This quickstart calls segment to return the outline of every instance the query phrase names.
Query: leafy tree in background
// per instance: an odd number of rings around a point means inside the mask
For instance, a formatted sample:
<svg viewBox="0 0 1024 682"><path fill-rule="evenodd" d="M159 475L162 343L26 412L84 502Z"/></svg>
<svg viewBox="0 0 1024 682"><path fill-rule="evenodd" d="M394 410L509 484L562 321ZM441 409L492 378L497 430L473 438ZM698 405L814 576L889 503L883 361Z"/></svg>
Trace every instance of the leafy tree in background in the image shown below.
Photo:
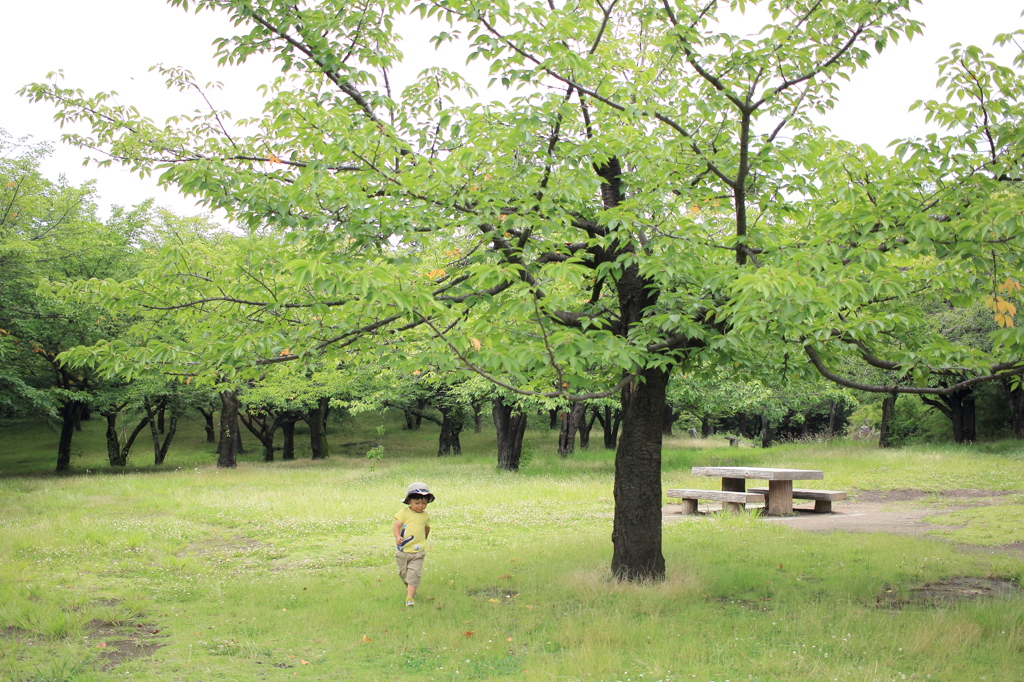
<svg viewBox="0 0 1024 682"><path fill-rule="evenodd" d="M16 141L0 130L0 272L0 352L3 356L0 381L8 390L1 399L9 413L56 418L60 431L56 470L66 470L70 464L72 439L81 419L86 417L95 392L103 386L87 368L73 370L58 359L59 354L77 345L87 345L118 334L121 327L101 304L66 301L36 289L42 278L79 282L91 278L123 279L135 275L138 261L134 244L147 220L149 205L144 203L130 210L115 207L108 221L97 218L92 185L73 187L62 178L54 182L40 175L39 164L49 152L47 145L33 145L24 140Z"/></svg>
<svg viewBox="0 0 1024 682"><path fill-rule="evenodd" d="M661 440L667 380L675 368L741 362L760 344L785 344L835 382L852 383L834 368L856 360L889 363L908 385L854 387L862 390L947 394L971 382L1014 376L1022 338L1005 333L983 359L921 329L917 316L891 313L884 304L923 292L952 299L979 299L999 282L1021 277L1021 204L1001 194L1004 183L1019 180L1019 79L1007 75L1001 110L958 120L965 130L903 144L896 158L832 140L808 118L833 106L839 82L885 46L922 29L907 16L911 0L619 1L477 3L472 0L282 3L270 0L170 0L173 5L228 12L240 30L216 43L222 62L242 62L258 52L272 55L285 74L268 85L263 118L234 128L225 112L205 111L158 125L103 94L91 97L56 83L30 86L27 96L56 103L62 123L87 125L66 139L183 189L264 235L215 265L177 248L165 251L164 267L143 282L92 284L87 290L123 309L145 309L173 318L184 342L152 345L138 326L132 343L102 343L76 360L109 372L119 363L163 363L202 382L245 381L278 362L319 363L357 351L412 369L426 365L474 372L517 394L575 402L621 394L622 429L616 456L612 573L622 580L661 579ZM462 75L443 67L426 68L416 82L398 91L391 82L402 56L398 25L412 31L433 28L437 47L486 62L503 101L484 101ZM933 369L962 365L971 379L944 387L928 385ZM171 87L200 88L188 71L164 69ZM986 132L1001 135L998 146L981 149Z"/></svg>

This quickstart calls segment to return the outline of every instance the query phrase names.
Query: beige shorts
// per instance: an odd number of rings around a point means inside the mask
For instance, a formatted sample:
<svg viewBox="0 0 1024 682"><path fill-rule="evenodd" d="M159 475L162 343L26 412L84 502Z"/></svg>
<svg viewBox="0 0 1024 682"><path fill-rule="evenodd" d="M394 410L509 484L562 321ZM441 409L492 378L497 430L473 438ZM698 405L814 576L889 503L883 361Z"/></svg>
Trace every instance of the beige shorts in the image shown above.
<svg viewBox="0 0 1024 682"><path fill-rule="evenodd" d="M405 584L410 586L417 587L420 585L423 563L425 555L425 551L411 553L398 550L396 553L396 560L399 574Z"/></svg>

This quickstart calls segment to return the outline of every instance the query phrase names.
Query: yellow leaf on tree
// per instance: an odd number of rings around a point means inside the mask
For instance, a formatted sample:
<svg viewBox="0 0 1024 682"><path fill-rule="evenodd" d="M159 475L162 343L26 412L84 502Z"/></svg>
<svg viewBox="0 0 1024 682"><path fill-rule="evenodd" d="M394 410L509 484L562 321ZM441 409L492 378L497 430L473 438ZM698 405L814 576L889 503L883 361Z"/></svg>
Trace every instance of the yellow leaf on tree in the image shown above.
<svg viewBox="0 0 1024 682"><path fill-rule="evenodd" d="M1011 278L1007 277L998 287L999 290L1005 293L1021 291L1021 284Z"/></svg>
<svg viewBox="0 0 1024 682"><path fill-rule="evenodd" d="M482 346L481 342L477 339L473 337L471 337L471 341L475 350L480 351Z"/></svg>
<svg viewBox="0 0 1024 682"><path fill-rule="evenodd" d="M268 156L267 161L270 163L275 164L282 163L282 160L273 153L271 152Z"/></svg>

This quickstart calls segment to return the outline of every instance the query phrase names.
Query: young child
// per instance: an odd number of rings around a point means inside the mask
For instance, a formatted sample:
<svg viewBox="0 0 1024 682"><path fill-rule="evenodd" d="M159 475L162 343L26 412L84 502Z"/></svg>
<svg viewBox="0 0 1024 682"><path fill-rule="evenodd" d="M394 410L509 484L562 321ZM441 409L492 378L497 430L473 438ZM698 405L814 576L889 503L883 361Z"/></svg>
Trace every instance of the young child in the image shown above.
<svg viewBox="0 0 1024 682"><path fill-rule="evenodd" d="M407 588L406 607L415 606L415 594L420 583L427 539L430 533L429 514L425 511L428 503L435 501L435 496L431 494L427 485L422 482L415 482L408 486L406 496L403 502L407 507L396 514L393 529L396 546L396 559L399 574Z"/></svg>

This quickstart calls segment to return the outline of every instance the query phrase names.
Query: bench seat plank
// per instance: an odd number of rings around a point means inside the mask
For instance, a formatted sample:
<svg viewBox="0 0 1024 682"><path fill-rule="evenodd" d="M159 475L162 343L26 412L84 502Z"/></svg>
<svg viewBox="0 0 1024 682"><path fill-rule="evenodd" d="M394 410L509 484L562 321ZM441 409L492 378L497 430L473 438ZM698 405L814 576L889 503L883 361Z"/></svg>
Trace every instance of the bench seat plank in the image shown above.
<svg viewBox="0 0 1024 682"><path fill-rule="evenodd" d="M711 500L714 501L744 503L764 502L764 493L748 492L737 492L714 490L682 489L671 489L665 494L671 498Z"/></svg>
<svg viewBox="0 0 1024 682"><path fill-rule="evenodd" d="M697 514L697 500L707 500L723 502L726 509L734 511L740 511L746 503L763 503L766 499L764 494L747 492L738 492L714 490L682 489L670 489L665 494L670 498L677 498L681 500L682 514Z"/></svg>
<svg viewBox="0 0 1024 682"><path fill-rule="evenodd" d="M808 489L803 489L793 488L792 493L792 499L805 499L815 501L814 511L822 513L832 513L832 502L834 501L847 499L847 491L841 491L820 490ZM759 492L766 495L769 495L769 488L764 488L757 487L749 488L750 492Z"/></svg>

